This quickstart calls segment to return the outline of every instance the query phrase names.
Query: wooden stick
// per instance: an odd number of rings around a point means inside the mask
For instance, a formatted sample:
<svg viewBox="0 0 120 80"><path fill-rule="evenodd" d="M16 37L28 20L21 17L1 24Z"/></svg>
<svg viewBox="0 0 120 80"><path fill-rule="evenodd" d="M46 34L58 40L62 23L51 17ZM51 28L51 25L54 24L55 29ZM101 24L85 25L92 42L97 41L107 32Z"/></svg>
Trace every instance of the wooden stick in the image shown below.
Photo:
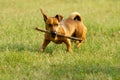
<svg viewBox="0 0 120 80"><path fill-rule="evenodd" d="M82 39L74 37L67 36L62 34L56 33L56 35L59 35L57 36L68 38L73 40L82 41ZM39 31L44 32L49 34L51 33L47 30L44 30L37 27L35 29Z"/></svg>

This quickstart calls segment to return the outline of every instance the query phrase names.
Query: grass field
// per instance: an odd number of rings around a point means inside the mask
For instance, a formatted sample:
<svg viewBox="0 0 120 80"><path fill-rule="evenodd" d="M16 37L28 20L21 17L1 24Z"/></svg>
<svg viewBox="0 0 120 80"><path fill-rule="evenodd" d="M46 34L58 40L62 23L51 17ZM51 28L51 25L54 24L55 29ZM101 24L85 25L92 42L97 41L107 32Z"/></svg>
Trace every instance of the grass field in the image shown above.
<svg viewBox="0 0 120 80"><path fill-rule="evenodd" d="M0 0L0 80L120 80L120 1L118 0L55 0L19 0ZM71 12L78 11L82 15L83 21L87 28L88 29L87 38L86 42L78 49L76 49L74 43L72 43L73 54L70 54L66 52L66 47L64 44L58 45L51 43L49 45L43 53L38 53L38 48L42 45L44 34L40 32L34 30L35 27L42 27L44 30L44 23L43 18L38 8L42 8L48 15L53 16L58 13L64 16L64 18L67 18Z"/></svg>

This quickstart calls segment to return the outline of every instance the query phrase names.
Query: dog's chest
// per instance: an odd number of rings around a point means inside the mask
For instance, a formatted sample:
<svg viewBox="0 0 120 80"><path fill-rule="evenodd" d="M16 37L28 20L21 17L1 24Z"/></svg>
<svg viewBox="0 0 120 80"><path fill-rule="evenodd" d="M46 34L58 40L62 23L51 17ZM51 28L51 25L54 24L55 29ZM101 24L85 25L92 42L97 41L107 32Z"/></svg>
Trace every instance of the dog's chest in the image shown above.
<svg viewBox="0 0 120 80"><path fill-rule="evenodd" d="M53 39L50 40L53 42L57 44L60 44L64 42L64 41L61 37L57 37Z"/></svg>

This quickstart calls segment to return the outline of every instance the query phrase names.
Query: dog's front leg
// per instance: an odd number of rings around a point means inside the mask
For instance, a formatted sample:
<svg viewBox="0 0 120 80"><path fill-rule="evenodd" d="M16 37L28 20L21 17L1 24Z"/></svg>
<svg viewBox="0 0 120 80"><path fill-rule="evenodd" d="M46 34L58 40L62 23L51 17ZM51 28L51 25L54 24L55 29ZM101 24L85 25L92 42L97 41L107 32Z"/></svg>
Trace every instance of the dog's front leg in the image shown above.
<svg viewBox="0 0 120 80"><path fill-rule="evenodd" d="M72 52L71 46L71 42L70 39L66 39L65 41L66 47L67 45L67 50L68 52Z"/></svg>
<svg viewBox="0 0 120 80"><path fill-rule="evenodd" d="M47 46L50 42L50 40L47 40L45 38L41 48L40 47L39 52L43 52Z"/></svg>

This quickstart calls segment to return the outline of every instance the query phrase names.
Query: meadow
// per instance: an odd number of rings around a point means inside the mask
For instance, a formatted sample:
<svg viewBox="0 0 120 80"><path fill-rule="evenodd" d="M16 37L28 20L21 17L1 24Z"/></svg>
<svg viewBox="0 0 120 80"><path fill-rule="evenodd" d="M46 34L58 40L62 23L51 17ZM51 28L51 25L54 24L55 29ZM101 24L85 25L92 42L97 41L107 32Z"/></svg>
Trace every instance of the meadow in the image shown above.
<svg viewBox="0 0 120 80"><path fill-rule="evenodd" d="M55 0L19 0L0 0L0 80L120 80L120 1L118 0ZM39 8L42 8L46 14L51 15L49 16L54 16L59 13L60 14L64 16L64 18L68 18L69 14L75 11L79 12L82 16L83 21L86 26L88 31L87 34L87 38L85 43L81 45L82 46L78 49L76 48L74 43L72 43L72 47L73 53L69 54L71 53L66 52L66 46L63 44L57 45L53 43L50 43L44 52L38 53L38 49L42 44L44 36L44 33L34 30L35 27L41 27L42 29L46 28L44 23L43 18L40 12Z"/></svg>

